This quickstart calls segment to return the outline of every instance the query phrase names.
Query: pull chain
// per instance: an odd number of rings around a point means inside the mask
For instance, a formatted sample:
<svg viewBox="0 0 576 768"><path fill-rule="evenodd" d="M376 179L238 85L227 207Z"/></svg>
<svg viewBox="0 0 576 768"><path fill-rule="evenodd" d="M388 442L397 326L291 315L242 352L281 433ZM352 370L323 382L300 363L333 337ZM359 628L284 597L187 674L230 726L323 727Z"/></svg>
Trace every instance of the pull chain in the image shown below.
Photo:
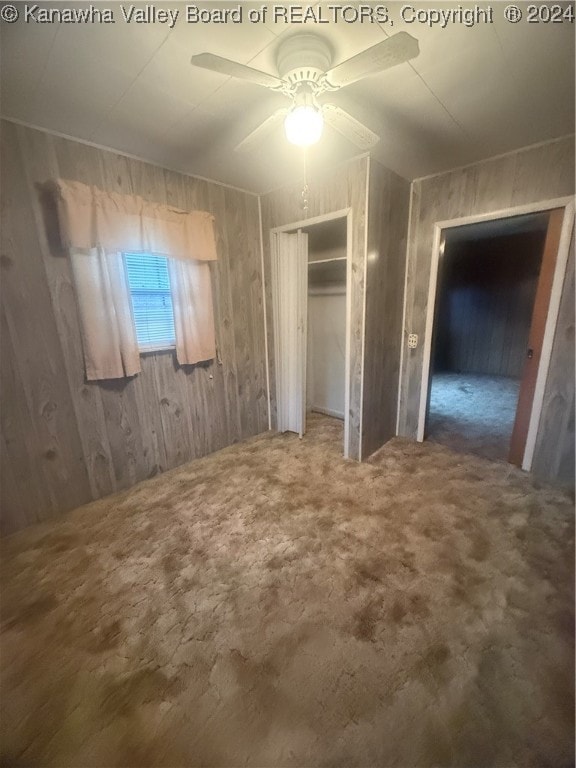
<svg viewBox="0 0 576 768"><path fill-rule="evenodd" d="M301 195L301 206L304 211L308 212L309 202L309 188L307 178L307 156L306 154L307 150L305 146L303 150L304 182L304 184Z"/></svg>

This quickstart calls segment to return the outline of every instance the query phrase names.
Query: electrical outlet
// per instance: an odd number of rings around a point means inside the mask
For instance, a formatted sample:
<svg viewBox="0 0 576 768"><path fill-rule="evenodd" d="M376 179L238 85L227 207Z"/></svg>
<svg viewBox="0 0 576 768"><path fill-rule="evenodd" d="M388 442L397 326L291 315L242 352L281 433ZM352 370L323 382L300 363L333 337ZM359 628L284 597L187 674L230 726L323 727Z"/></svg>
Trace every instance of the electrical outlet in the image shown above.
<svg viewBox="0 0 576 768"><path fill-rule="evenodd" d="M413 333L410 333L408 337L408 346L410 349L414 349L417 347L418 341L418 335Z"/></svg>

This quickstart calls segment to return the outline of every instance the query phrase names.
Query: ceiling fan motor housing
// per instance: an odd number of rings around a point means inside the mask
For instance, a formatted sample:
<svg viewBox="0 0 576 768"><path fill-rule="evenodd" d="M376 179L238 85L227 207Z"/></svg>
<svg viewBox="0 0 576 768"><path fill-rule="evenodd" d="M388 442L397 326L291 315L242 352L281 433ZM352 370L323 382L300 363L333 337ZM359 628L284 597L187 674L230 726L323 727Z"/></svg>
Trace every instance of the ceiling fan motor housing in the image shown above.
<svg viewBox="0 0 576 768"><path fill-rule="evenodd" d="M280 77L288 81L291 85L296 86L302 83L319 83L322 76L330 67L332 60L332 50L328 43L323 39L313 34L307 33L301 33L293 36L282 42L278 49L276 57L277 66Z"/></svg>

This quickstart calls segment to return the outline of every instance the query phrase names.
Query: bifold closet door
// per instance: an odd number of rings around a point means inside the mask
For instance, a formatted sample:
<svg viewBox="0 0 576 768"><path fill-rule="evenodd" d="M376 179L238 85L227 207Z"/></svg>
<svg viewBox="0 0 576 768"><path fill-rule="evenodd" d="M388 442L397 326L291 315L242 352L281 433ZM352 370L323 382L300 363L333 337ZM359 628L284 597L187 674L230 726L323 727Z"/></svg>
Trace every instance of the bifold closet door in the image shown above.
<svg viewBox="0 0 576 768"><path fill-rule="evenodd" d="M277 419L278 432L292 431L302 436L305 430L306 402L306 353L307 279L308 246L307 235L299 230L296 234L274 233L272 244L272 283L275 351Z"/></svg>

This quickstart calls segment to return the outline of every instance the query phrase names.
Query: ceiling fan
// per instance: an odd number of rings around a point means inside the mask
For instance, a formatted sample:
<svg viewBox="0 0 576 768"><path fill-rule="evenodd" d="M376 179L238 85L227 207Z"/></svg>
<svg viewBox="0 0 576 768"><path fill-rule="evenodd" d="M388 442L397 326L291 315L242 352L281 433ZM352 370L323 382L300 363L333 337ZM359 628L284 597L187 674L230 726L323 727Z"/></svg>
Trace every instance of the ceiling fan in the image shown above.
<svg viewBox="0 0 576 768"><path fill-rule="evenodd" d="M362 149L368 149L379 141L379 136L339 106L329 103L318 103L318 97L327 92L333 92L363 78L412 59L419 54L418 41L406 32L399 32L332 68L332 51L326 40L312 33L299 33L281 42L276 54L277 76L210 53L203 53L192 57L191 62L195 66L247 81L283 94L292 100L292 105L276 111L237 145L235 151L248 152L258 147L264 137L283 120L288 141L305 147L318 141L322 133L324 121Z"/></svg>

